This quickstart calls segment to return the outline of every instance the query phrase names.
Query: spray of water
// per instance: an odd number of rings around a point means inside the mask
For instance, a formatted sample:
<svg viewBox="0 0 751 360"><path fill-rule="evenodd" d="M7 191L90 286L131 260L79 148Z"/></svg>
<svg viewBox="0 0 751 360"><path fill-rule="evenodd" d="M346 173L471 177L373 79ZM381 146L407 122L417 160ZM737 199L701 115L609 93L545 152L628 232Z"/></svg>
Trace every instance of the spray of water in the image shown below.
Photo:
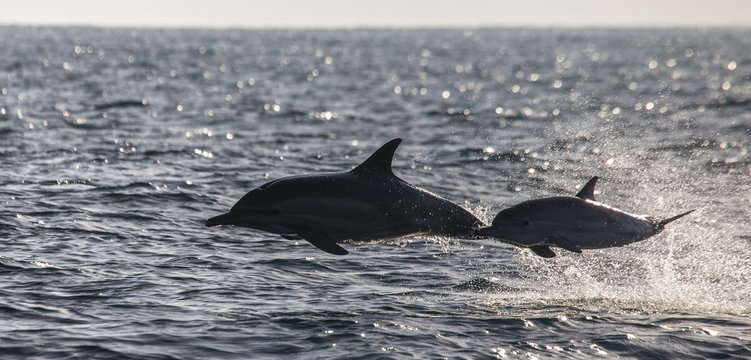
<svg viewBox="0 0 751 360"><path fill-rule="evenodd" d="M570 175L560 187L573 188L570 183L577 174L596 174L601 176L599 200L632 212L667 217L697 207L697 212L668 225L663 233L642 242L621 248L586 250L582 255L558 251L558 258L544 260L525 250L520 250L516 256L520 267L522 290L514 292L499 292L488 295L486 301L501 304L540 304L546 306L564 306L595 311L676 312L720 313L746 315L751 313L751 199L751 182L743 171L713 171L711 163L722 160L732 149L720 145L713 151L702 146L702 141L669 147L644 146L629 139L615 140L604 131L591 139L607 139L581 148L579 156L589 161L577 161L562 173ZM646 144L655 144L659 140L645 140Z"/></svg>

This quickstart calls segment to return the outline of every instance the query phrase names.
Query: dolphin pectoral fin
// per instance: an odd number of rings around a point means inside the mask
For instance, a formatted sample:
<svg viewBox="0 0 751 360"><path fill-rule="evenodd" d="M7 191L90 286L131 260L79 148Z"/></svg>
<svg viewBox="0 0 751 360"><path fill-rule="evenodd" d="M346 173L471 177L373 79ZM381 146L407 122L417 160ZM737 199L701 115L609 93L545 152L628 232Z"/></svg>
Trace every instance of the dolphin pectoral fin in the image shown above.
<svg viewBox="0 0 751 360"><path fill-rule="evenodd" d="M302 231L298 231L298 235L307 241L321 250L331 254L338 255L347 255L348 251L337 244L336 241L323 232L318 230L307 229Z"/></svg>
<svg viewBox="0 0 751 360"><path fill-rule="evenodd" d="M558 235L556 235L550 239L554 243L560 247L566 250L577 253L581 253L583 251L567 239L566 237Z"/></svg>
<svg viewBox="0 0 751 360"><path fill-rule="evenodd" d="M599 178L595 176L588 181L576 195L578 197L584 200L590 200L595 201L594 193L594 189L597 182Z"/></svg>
<svg viewBox="0 0 751 360"><path fill-rule="evenodd" d="M544 245L535 245L528 248L532 251L537 255L546 258L551 258L556 257L556 254L548 246Z"/></svg>

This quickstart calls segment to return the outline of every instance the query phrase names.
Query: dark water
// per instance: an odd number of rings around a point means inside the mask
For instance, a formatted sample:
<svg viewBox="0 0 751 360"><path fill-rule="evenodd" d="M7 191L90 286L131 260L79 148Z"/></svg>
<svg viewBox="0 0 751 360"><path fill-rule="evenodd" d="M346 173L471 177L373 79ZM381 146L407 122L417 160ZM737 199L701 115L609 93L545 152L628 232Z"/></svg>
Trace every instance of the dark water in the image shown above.
<svg viewBox="0 0 751 360"><path fill-rule="evenodd" d="M468 31L183 31L0 27L0 295L0 354L2 358L79 359L332 358L749 358L751 352L751 30L524 30L492 29ZM599 199L629 211L664 216L699 208L653 239L623 248L567 253L549 261L495 241L411 238L393 243L345 245L352 253L344 258L326 254L309 245L246 229L203 227L204 219L225 211L248 190L274 177L349 169L394 136L405 138L395 160L395 172L402 178L462 204L487 221L501 208L533 197L572 193L592 175L601 176Z"/></svg>

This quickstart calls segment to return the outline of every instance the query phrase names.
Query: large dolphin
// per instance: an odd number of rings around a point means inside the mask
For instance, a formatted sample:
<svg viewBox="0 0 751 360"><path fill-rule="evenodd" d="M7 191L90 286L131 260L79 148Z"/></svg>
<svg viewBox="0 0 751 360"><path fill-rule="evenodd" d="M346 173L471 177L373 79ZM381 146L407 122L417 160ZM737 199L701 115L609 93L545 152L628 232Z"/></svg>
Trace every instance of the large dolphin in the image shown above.
<svg viewBox="0 0 751 360"><path fill-rule="evenodd" d="M593 176L576 196L556 196L526 201L500 211L494 219L491 226L477 230L476 235L494 237L517 246L528 247L537 255L550 258L557 256L549 247L556 246L574 252L580 253L582 249L593 249L623 246L646 239L661 232L665 225L694 211L692 210L669 218L661 219L645 216L633 215L612 207L594 201L594 188L598 178Z"/></svg>
<svg viewBox="0 0 751 360"><path fill-rule="evenodd" d="M304 239L320 249L332 254L344 255L349 252L336 243L349 240L353 242L384 239L392 239L419 234L458 237L469 237L484 224L468 211L450 201L403 181L392 173L392 159L401 139L397 138L386 143L364 162L352 170L347 172L286 177L269 182L249 192L236 203L228 213L208 219L205 226L230 225L240 226L278 234L287 239Z"/></svg>

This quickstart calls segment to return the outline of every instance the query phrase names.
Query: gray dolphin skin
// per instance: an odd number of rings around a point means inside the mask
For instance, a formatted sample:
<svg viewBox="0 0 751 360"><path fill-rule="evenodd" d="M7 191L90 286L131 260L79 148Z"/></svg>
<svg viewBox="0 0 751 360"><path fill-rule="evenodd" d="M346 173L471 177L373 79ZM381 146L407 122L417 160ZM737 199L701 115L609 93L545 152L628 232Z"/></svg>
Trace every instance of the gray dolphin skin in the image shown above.
<svg viewBox="0 0 751 360"><path fill-rule="evenodd" d="M494 219L491 226L477 230L476 235L494 237L504 242L523 247L528 247L537 255L548 258L557 256L550 248L552 246L579 253L584 249L596 249L623 246L646 239L661 232L665 225L694 211L693 210L665 219L660 219L630 214L612 207L594 201L594 188L598 178L593 176L576 196L556 196L526 201L500 211Z"/></svg>
<svg viewBox="0 0 751 360"><path fill-rule="evenodd" d="M304 239L325 252L343 256L349 252L336 243L347 241L355 242L399 238L414 235L433 235L471 238L476 230L485 225L468 211L450 201L408 183L394 175L392 171L392 159L401 139L397 138L386 143L364 162L351 171L347 172L286 177L269 182L249 192L236 203L228 213L208 219L205 226L230 225L250 228L278 234L287 239Z"/></svg>

